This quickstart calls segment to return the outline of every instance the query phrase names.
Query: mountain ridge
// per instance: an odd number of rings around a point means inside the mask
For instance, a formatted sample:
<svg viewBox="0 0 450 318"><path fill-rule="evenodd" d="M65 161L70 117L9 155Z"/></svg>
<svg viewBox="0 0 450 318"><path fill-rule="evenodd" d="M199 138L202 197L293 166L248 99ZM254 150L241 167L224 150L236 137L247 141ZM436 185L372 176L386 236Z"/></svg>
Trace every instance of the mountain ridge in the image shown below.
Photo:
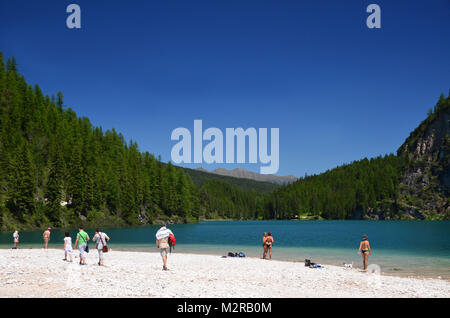
<svg viewBox="0 0 450 318"><path fill-rule="evenodd" d="M261 182L267 182L282 185L286 185L290 183L294 182L298 179L295 175L279 176L271 174L261 174L250 171L240 168L231 169L219 168L209 171L201 167L196 169L196 170L208 173L220 175L253 180Z"/></svg>

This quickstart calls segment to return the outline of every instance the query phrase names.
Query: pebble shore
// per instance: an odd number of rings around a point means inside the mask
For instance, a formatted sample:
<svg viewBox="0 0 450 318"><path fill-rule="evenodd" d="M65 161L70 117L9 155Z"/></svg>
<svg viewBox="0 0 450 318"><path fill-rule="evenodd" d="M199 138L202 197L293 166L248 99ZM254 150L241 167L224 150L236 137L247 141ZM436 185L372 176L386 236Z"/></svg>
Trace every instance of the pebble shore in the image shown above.
<svg viewBox="0 0 450 318"><path fill-rule="evenodd" d="M437 279L423 279L388 276L335 266L326 266L320 269L306 268L303 263L264 260L255 258L223 258L219 256L173 253L168 256L168 271L163 271L161 257L158 253L114 251L105 254L105 267L98 266L98 253L93 248L88 255L86 266L79 266L78 252L74 252L73 263L62 261L64 254L62 250L27 249L9 250L3 248L0 252L0 297L96 297L162 297L175 298L179 297L196 298L210 297L214 298L247 297L277 298L320 297L445 297L450 298L450 282Z"/></svg>

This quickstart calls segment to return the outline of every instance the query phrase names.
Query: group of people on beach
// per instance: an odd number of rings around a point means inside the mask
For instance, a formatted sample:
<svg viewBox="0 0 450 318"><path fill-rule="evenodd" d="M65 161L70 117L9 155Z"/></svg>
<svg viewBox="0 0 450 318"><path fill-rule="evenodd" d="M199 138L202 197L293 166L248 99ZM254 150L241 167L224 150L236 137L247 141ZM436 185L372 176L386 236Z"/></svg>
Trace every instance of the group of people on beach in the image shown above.
<svg viewBox="0 0 450 318"><path fill-rule="evenodd" d="M76 250L77 246L80 253L80 265L86 265L86 255L89 251L89 246L88 246L90 238L88 234L84 230L82 226L80 226L76 237L75 246ZM104 266L104 252L108 252L107 243L111 239L106 233L102 232L100 228L97 228L92 241L96 243L96 248L98 252L99 259L98 264L100 266ZM67 260L68 254L72 262L72 241L70 235L66 231L64 241L65 260Z"/></svg>
<svg viewBox="0 0 450 318"><path fill-rule="evenodd" d="M50 237L51 231L50 233L51 227L48 227L47 230L44 231L43 235L44 245L44 249L47 249L48 243L50 239ZM14 245L12 248L12 249L16 249L18 248L19 240L19 231L16 230L13 234L13 237Z"/></svg>
<svg viewBox="0 0 450 318"><path fill-rule="evenodd" d="M166 224L162 224L156 235L156 246L159 250L163 263L163 270L168 270L167 265L167 257L170 246L170 241L174 235L172 231L166 227ZM76 237L75 246L75 250L77 246L80 253L80 265L86 265L86 255L89 251L88 245L90 238L88 234L84 230L82 226L80 226ZM108 235L97 228L92 241L96 242L96 247L99 257L98 266L104 266L104 252L108 252L107 243L110 239ZM364 270L367 270L368 264L368 256L373 254L372 253L367 235L363 235L357 254L362 255ZM268 253L269 255L269 260L272 260L272 250L274 239L271 232L264 232L262 240L263 250L263 255L262 259L266 259ZM72 245L72 240L69 232L65 232L64 243L64 250L65 256L63 260L66 261L72 262L72 256L73 252ZM43 232L44 249L47 249L51 233L51 227L48 227L46 231ZM19 232L15 231L13 234L14 244L13 249L17 249L19 241Z"/></svg>
<svg viewBox="0 0 450 318"><path fill-rule="evenodd" d="M80 265L86 265L86 255L89 251L89 245L90 238L87 232L86 233L81 225L77 234L74 248L79 250ZM100 266L104 266L104 252L108 251L107 243L110 239L106 233L102 232L100 228L97 228L92 240L94 242L96 242L96 248L98 252L99 259L98 264ZM64 243L64 261L72 262L72 256L73 252L72 245L72 239L69 232L65 232Z"/></svg>
<svg viewBox="0 0 450 318"><path fill-rule="evenodd" d="M168 256L170 246L169 241L172 235L174 241L174 235L172 231L166 227L166 224L162 224L161 228L156 232L156 245L160 252L163 262L163 270L168 270L167 265L167 254ZM89 251L89 245L90 238L87 232L86 233L81 225L77 234L74 248L79 250L80 265L86 265L86 255ZM98 227L91 241L96 242L96 247L99 257L98 266L104 266L104 253L108 251L107 243L111 238ZM72 255L73 255L72 240L69 232L65 232L64 243L64 261L73 262ZM43 232L44 249L48 249L48 244L50 240L51 232L51 227L49 227ZM13 234L14 245L12 249L17 249L19 242L19 232L16 230Z"/></svg>
<svg viewBox="0 0 450 318"><path fill-rule="evenodd" d="M367 235L363 235L363 237L358 250L358 255L362 255L363 259L363 264L364 270L367 270L368 264L368 258L369 254L372 255L372 253L369 241ZM272 260L272 249L274 241L274 239L271 232L265 232L264 231L262 240L263 250L263 255L262 259L266 259L267 253L269 253L269 260Z"/></svg>
<svg viewBox="0 0 450 318"><path fill-rule="evenodd" d="M81 225L77 234L74 248L79 250L80 254L80 265L86 265L86 255L89 251L89 246L88 246L90 238L88 234L84 230L84 229ZM97 228L92 241L96 243L96 248L98 252L99 258L98 266L104 266L104 252L108 251L107 244L110 239L106 233L102 232L100 228ZM64 261L72 262L73 261L72 257L73 253L72 243L72 239L69 232L65 232L64 239ZM47 250L50 239L51 233L51 227L49 227L43 232L44 249ZM19 232L16 230L13 234L14 244L13 249L17 249L19 242Z"/></svg>

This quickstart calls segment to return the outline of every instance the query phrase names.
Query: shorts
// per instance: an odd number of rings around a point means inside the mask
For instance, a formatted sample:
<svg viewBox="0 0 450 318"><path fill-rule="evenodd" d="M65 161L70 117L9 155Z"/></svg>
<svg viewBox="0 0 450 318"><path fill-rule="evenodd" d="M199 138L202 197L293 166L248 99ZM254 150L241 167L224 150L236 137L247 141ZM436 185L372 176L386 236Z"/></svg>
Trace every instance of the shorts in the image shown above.
<svg viewBox="0 0 450 318"><path fill-rule="evenodd" d="M103 260L104 258L103 250L101 249L96 249L98 250L99 258L99 259Z"/></svg>
<svg viewBox="0 0 450 318"><path fill-rule="evenodd" d="M168 248L160 248L160 253L162 257L163 257L167 256L168 252Z"/></svg>
<svg viewBox="0 0 450 318"><path fill-rule="evenodd" d="M80 254L80 259L82 259L86 257L86 251L85 253L86 244L81 244L83 245L79 245L78 247Z"/></svg>
<svg viewBox="0 0 450 318"><path fill-rule="evenodd" d="M73 252L72 248L68 249L70 248L68 248L64 250L66 252L64 253L70 254L74 253Z"/></svg>

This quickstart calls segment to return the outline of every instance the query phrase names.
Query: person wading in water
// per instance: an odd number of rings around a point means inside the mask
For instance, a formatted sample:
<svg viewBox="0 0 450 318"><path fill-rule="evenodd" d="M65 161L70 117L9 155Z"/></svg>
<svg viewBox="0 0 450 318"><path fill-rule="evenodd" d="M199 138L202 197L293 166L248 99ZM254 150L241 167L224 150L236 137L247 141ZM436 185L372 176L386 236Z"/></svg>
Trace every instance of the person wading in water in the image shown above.
<svg viewBox="0 0 450 318"><path fill-rule="evenodd" d="M265 251L263 257L264 260L268 251L269 253L269 259L272 260L272 247L274 240L274 239L271 232L269 232L267 237L266 238L264 242L265 246Z"/></svg>
<svg viewBox="0 0 450 318"><path fill-rule="evenodd" d="M367 270L368 262L368 260L369 252L372 257L372 254L369 241L368 240L367 235L363 235L363 238L360 244L359 250L358 251L358 255L362 254L364 270Z"/></svg>

